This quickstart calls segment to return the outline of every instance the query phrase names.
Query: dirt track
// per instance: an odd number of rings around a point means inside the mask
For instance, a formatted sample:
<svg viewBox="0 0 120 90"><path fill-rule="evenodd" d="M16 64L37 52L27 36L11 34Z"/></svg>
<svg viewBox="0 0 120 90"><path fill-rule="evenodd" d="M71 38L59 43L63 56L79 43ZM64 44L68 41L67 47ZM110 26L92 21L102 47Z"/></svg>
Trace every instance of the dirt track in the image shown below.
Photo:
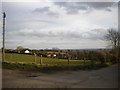
<svg viewBox="0 0 120 90"><path fill-rule="evenodd" d="M35 72L31 72L23 71L13 70L3 69L3 88L114 88L118 87L118 66L116 65L111 66L106 68L103 68L99 70L87 71L64 71L52 73L47 73Z"/></svg>

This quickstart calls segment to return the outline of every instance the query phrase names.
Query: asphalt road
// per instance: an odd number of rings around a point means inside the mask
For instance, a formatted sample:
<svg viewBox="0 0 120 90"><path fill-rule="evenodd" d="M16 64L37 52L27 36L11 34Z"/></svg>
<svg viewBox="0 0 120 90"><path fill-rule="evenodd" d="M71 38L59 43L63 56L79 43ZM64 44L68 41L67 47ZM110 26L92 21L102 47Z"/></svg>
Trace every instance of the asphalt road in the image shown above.
<svg viewBox="0 0 120 90"><path fill-rule="evenodd" d="M24 71L14 70L5 69L1 70L3 71L2 77L3 81L3 88L117 88L118 86L118 66L116 65L112 65L112 66L100 69L101 70L84 71L63 71L51 73L33 72Z"/></svg>

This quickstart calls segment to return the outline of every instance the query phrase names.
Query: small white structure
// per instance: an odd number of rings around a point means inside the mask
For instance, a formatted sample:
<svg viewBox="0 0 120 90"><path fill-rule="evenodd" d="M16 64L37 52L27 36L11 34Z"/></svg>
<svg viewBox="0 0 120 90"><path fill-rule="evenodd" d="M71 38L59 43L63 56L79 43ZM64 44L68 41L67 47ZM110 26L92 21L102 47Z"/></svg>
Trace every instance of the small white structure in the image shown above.
<svg viewBox="0 0 120 90"><path fill-rule="evenodd" d="M30 51L29 50L25 50L25 53L30 53Z"/></svg>
<svg viewBox="0 0 120 90"><path fill-rule="evenodd" d="M56 57L58 55L54 54L53 56Z"/></svg>

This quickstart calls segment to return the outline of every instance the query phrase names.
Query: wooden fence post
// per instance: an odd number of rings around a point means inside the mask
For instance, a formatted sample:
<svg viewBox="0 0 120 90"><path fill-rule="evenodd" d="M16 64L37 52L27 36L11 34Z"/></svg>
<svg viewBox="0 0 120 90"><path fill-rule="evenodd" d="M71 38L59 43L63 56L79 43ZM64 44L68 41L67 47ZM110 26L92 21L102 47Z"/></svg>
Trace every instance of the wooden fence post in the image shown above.
<svg viewBox="0 0 120 90"><path fill-rule="evenodd" d="M85 57L84 59L84 65L85 63Z"/></svg>
<svg viewBox="0 0 120 90"><path fill-rule="evenodd" d="M34 53L34 62L36 65L36 53Z"/></svg>
<svg viewBox="0 0 120 90"><path fill-rule="evenodd" d="M40 64L42 64L42 55L40 55Z"/></svg>
<svg viewBox="0 0 120 90"><path fill-rule="evenodd" d="M68 65L70 61L70 55L68 58Z"/></svg>

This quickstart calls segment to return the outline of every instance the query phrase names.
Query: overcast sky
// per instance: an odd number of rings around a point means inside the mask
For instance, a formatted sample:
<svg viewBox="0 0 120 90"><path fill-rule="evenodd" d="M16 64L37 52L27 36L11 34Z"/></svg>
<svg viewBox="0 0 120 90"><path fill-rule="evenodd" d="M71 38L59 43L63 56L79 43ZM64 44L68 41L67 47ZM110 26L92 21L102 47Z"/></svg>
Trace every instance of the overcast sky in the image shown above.
<svg viewBox="0 0 120 90"><path fill-rule="evenodd" d="M74 49L95 48L106 48L107 44L103 37L109 28L117 28L118 26L118 7L116 3L114 2L52 2L54 1L49 2L45 1L46 2L41 1L43 2L3 2L2 5L2 11L6 13L7 17L6 18L6 48L15 48L18 46L22 46L26 48L37 49L54 48L54 47L62 49ZM1 26L3 22L0 22ZM2 41L2 36L0 40Z"/></svg>

